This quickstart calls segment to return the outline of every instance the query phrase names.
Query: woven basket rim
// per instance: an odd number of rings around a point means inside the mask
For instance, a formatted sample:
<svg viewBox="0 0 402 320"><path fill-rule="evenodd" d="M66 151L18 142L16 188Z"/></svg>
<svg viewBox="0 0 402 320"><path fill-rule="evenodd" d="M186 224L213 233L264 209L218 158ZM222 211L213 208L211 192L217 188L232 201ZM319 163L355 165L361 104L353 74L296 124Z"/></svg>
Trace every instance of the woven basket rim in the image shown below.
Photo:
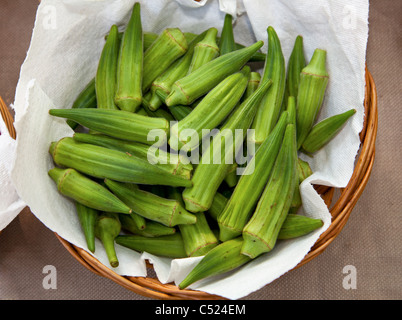
<svg viewBox="0 0 402 320"><path fill-rule="evenodd" d="M375 155L375 144L377 133L378 119L376 86L372 76L366 66L366 81L364 106L365 114L363 128L360 134L361 143L359 153L352 176L347 186L339 190L340 194L336 202L332 205L335 188L324 186L315 186L317 191L322 197L328 207L332 217L331 225L321 235L304 259L292 270L299 268L322 253L339 234L345 225L352 211L363 191L369 179L373 167ZM226 298L201 291L188 289L181 290L171 283L163 284L153 277L139 277L121 276L101 263L85 250L70 243L55 233L56 238L60 241L65 248L79 263L92 272L103 277L108 278L120 285L133 292L148 298L166 300L226 300ZM13 116L0 96L0 108L1 114L12 138L16 139L16 133L13 124ZM147 263L148 269L153 267Z"/></svg>

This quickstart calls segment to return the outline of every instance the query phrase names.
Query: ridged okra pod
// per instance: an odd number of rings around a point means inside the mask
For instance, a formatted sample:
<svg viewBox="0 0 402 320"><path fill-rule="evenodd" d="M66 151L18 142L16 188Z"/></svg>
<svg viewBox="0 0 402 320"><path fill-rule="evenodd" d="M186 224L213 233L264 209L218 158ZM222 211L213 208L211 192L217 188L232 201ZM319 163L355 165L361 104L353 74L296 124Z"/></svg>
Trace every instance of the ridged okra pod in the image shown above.
<svg viewBox="0 0 402 320"><path fill-rule="evenodd" d="M234 73L226 78L210 91L192 111L189 115L171 126L169 143L171 147L177 150L181 149L185 151L190 151L198 147L202 140L208 133L208 129L216 128L228 115L234 108L240 100L246 88L251 67L245 66L242 71ZM186 134L186 130L191 130L190 134Z"/></svg>
<svg viewBox="0 0 402 320"><path fill-rule="evenodd" d="M114 100L116 87L116 80L117 64L119 52L119 47L118 28L114 24L111 28L100 57L95 78L95 83L97 103L97 108L104 109L109 109L118 110Z"/></svg>
<svg viewBox="0 0 402 320"><path fill-rule="evenodd" d="M323 226L323 221L320 219L311 218L306 216L293 214L288 214L282 226L278 235L278 239L281 240L297 238L310 233Z"/></svg>
<svg viewBox="0 0 402 320"><path fill-rule="evenodd" d="M131 249L141 253L144 252L163 257L176 258L183 258L187 257L184 247L184 242L180 233L175 233L175 234L156 237L147 237L139 235L119 235L116 239L116 243L123 246Z"/></svg>
<svg viewBox="0 0 402 320"><path fill-rule="evenodd" d="M228 200L228 198L219 192L216 192L214 198L210 207L208 210L208 214L215 220L217 221L219 216L223 211L227 204Z"/></svg>
<svg viewBox="0 0 402 320"><path fill-rule="evenodd" d="M286 81L284 98L283 101L285 108L287 107L288 99L289 95L294 97L297 98L298 93L298 89L300 78L300 74L302 70L306 65L304 53L303 38L302 36L298 35L295 40L294 46L288 61Z"/></svg>
<svg viewBox="0 0 402 320"><path fill-rule="evenodd" d="M76 201L76 210L78 218L80 222L81 227L85 237L88 250L94 253L95 251L95 227L97 218L100 213L98 210L88 207ZM121 215L126 215L125 213Z"/></svg>
<svg viewBox="0 0 402 320"><path fill-rule="evenodd" d="M258 201L269 179L273 167L281 146L286 127L288 123L287 113L285 110L282 114L274 129L263 143L258 149L247 166L244 173L240 178L235 188L233 193L224 209L218 218L218 222L220 233L220 241L226 241L241 235L243 229L249 220Z"/></svg>
<svg viewBox="0 0 402 320"><path fill-rule="evenodd" d="M225 14L223 26L219 43L219 47L220 55L224 55L228 53L236 50L236 48L233 31L233 27L232 23L233 17L229 14Z"/></svg>
<svg viewBox="0 0 402 320"><path fill-rule="evenodd" d="M192 224L196 222L196 217L184 209L178 201L171 199L160 197L152 193L139 189L138 185L117 182L109 179L105 179L105 182L108 188L120 199L136 213L147 219L161 223L166 226L170 227L182 224Z"/></svg>
<svg viewBox="0 0 402 320"><path fill-rule="evenodd" d="M179 288L183 289L200 280L225 273L240 267L241 266L252 260L247 256L240 253L243 242L243 238L239 237L220 244L208 252L202 259L179 284Z"/></svg>
<svg viewBox="0 0 402 320"><path fill-rule="evenodd" d="M115 239L119 234L121 230L121 226L120 222L116 213L107 213L103 212L98 216L97 221L95 227L95 231L96 237L100 239L102 243L108 258L109 262L112 267L118 267L119 263L118 257L117 257L115 249Z"/></svg>
<svg viewBox="0 0 402 320"><path fill-rule="evenodd" d="M141 17L140 7L140 3L136 2L134 5L131 16L123 35L120 45L117 67L116 84L115 103L121 110L125 110L131 112L135 112L140 107L142 99L142 87L143 65L143 37Z"/></svg>
<svg viewBox="0 0 402 320"><path fill-rule="evenodd" d="M250 74L250 77L247 86L246 90L243 97L242 96L242 101L243 101L249 97L250 95L256 91L261 81L261 76L259 72L252 71Z"/></svg>
<svg viewBox="0 0 402 320"><path fill-rule="evenodd" d="M171 92L165 101L167 106L180 105L178 104L188 105L208 92L228 76L240 70L248 61L255 52L262 47L264 41L258 41L252 45L243 49L237 50L222 56L220 56L203 65L185 77L175 82L172 87Z"/></svg>
<svg viewBox="0 0 402 320"><path fill-rule="evenodd" d="M191 106L180 105L170 106L169 109L170 113L172 114L175 119L175 120L179 121L183 119L191 113L193 109L192 110Z"/></svg>
<svg viewBox="0 0 402 320"><path fill-rule="evenodd" d="M266 54L262 52L258 51L257 51L250 57L249 61L252 62L264 62L266 58ZM193 38L197 36L197 35L193 33L185 32L185 36L188 42L192 40ZM239 43L235 43L235 50L237 50L242 49L246 47L245 45ZM221 42L220 41L220 37L217 37L217 43ZM153 37L155 37L155 35L150 36Z"/></svg>
<svg viewBox="0 0 402 320"><path fill-rule="evenodd" d="M159 141L161 146L166 141L169 128L169 121L162 118L153 118L134 113L121 110L84 109L49 109L49 114L54 116L61 117L73 120L85 127L96 132L105 134L109 136L124 140L139 142L150 145L156 144L148 136L151 131L160 133L161 136L165 136L164 140Z"/></svg>
<svg viewBox="0 0 402 320"><path fill-rule="evenodd" d="M192 257L205 255L209 251L218 244L218 240L209 225L204 212L194 213L196 217L196 223L192 224L178 226L184 242L184 245L187 256ZM169 197L176 200L184 207L181 191L176 188L169 188Z"/></svg>
<svg viewBox="0 0 402 320"><path fill-rule="evenodd" d="M188 48L187 42L184 35L180 29L176 28L166 28L144 53L143 68L143 76L142 89L145 93L151 86L153 81L169 67L172 63L186 52Z"/></svg>
<svg viewBox="0 0 402 320"><path fill-rule="evenodd" d="M63 169L55 167L48 172L49 176L55 181L58 191L63 195L78 202L83 205L100 211L113 212L128 214L132 212L132 210L107 189L100 184L85 176L72 168Z"/></svg>
<svg viewBox="0 0 402 320"><path fill-rule="evenodd" d="M177 230L173 227L169 227L157 222L150 220L146 219L145 228L138 228L137 224L131 215L119 214L119 219L121 223L122 229L129 232L129 233L136 234L146 237L157 237L161 236L174 234Z"/></svg>
<svg viewBox="0 0 402 320"><path fill-rule="evenodd" d="M196 212L205 211L210 208L216 192L226 175L228 170L233 163L242 145L257 109L259 102L266 93L271 84L270 79L263 84L246 100L236 108L221 128L219 133L213 137L212 141L203 154L200 161L195 170L192 178L193 186L185 188L183 192L183 197L186 207L189 211Z"/></svg>
<svg viewBox="0 0 402 320"><path fill-rule="evenodd" d="M151 110L155 110L159 108L164 102L169 93L174 82L183 77L188 73L191 64L194 51L196 46L203 38L206 35L207 31L205 31L197 36L188 44L188 48L185 54L170 65L166 71L165 71L153 81L151 88L151 95L148 102L148 108Z"/></svg>
<svg viewBox="0 0 402 320"><path fill-rule="evenodd" d="M157 147L146 145L141 143L121 140L101 134L75 133L73 137L76 141L95 145L124 152L147 161L153 165L170 173L176 175L181 176L187 179L190 179L193 168L192 164L188 162L183 155L169 152Z"/></svg>
<svg viewBox="0 0 402 320"><path fill-rule="evenodd" d="M315 153L331 141L340 131L344 125L349 119L352 116L356 113L356 109L352 109L345 112L332 116L321 121L314 125L304 141L301 147L303 152L311 154Z"/></svg>
<svg viewBox="0 0 402 320"><path fill-rule="evenodd" d="M277 240L278 234L287 215L290 207L296 183L298 182L297 169L296 170L297 160L295 124L288 124L284 136L281 148L278 155L273 168L272 173L254 212L251 218L244 228L242 234L244 241L241 252L251 258L255 258L265 252L271 251L275 245Z"/></svg>
<svg viewBox="0 0 402 320"><path fill-rule="evenodd" d="M309 133L315 122L322 105L329 78L326 68L326 51L321 49L316 49L309 63L301 72L297 100L297 143L298 149L300 148Z"/></svg>
<svg viewBox="0 0 402 320"><path fill-rule="evenodd" d="M261 83L270 78L273 82L272 87L261 102L254 120L252 128L255 130L255 135L250 137L251 140L258 145L262 143L273 129L281 112L282 102L284 94L286 77L285 60L283 55L280 41L273 27L268 27L267 31L268 37L268 52L266 58L263 74L261 79Z"/></svg>
<svg viewBox="0 0 402 320"><path fill-rule="evenodd" d="M142 158L127 154L127 153L90 144L77 142L73 138L65 137L51 144L49 151L52 156L55 163L60 166L69 167L95 178L103 179L107 178L118 181L132 183L147 184L187 186L192 185L191 181L185 177L176 175L157 167Z"/></svg>
<svg viewBox="0 0 402 320"><path fill-rule="evenodd" d="M97 107L97 103L95 85L95 78L93 78L85 87L80 93L74 101L73 105L72 106L73 109L82 108L95 108ZM78 125L79 124L71 120L67 120L67 124L74 130Z"/></svg>
<svg viewBox="0 0 402 320"><path fill-rule="evenodd" d="M196 70L201 66L219 56L219 48L216 42L216 37L218 30L215 28L209 28L207 32L202 40L195 45L190 66L188 70L188 74Z"/></svg>

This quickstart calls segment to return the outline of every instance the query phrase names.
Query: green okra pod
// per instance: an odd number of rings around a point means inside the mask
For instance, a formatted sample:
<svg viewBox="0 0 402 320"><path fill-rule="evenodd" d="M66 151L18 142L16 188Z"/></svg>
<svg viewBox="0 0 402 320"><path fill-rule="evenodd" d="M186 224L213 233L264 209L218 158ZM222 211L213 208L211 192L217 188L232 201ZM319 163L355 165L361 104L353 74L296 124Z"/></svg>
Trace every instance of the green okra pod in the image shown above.
<svg viewBox="0 0 402 320"><path fill-rule="evenodd" d="M253 259L265 252L271 251L275 245L277 240L278 234L287 215L292 201L295 185L298 181L297 170L297 156L295 124L288 124L286 128L281 148L279 152L273 168L272 173L260 199L259 200L256 209L251 218L242 231L244 242L241 250L242 254L246 255Z"/></svg>
<svg viewBox="0 0 402 320"><path fill-rule="evenodd" d="M323 226L323 221L320 219L311 218L306 216L293 214L288 214L282 226L278 235L279 240L291 239L299 237L310 233L314 231Z"/></svg>
<svg viewBox="0 0 402 320"><path fill-rule="evenodd" d="M176 258L183 258L187 257L184 247L184 242L180 233L175 233L175 234L156 237L147 237L139 235L119 235L116 239L116 243L125 247L129 248L138 252L145 252L159 256L163 257Z"/></svg>
<svg viewBox="0 0 402 320"><path fill-rule="evenodd" d="M92 144L111 149L117 150L140 158L149 162L153 165L166 171L172 174L185 177L186 179L190 179L193 168L192 164L188 162L186 158L181 154L171 153L154 146L149 146L141 143L121 140L101 134L75 133L73 137L76 141L84 143Z"/></svg>
<svg viewBox="0 0 402 320"><path fill-rule="evenodd" d="M226 175L241 147L257 110L258 104L268 90L271 84L270 79L263 84L246 100L237 107L230 116L222 127L219 133L213 137L212 142L206 149L202 156L200 161L195 170L192 178L193 186L184 188L183 197L186 207L189 211L196 212L205 211L210 208L216 192Z"/></svg>
<svg viewBox="0 0 402 320"><path fill-rule="evenodd" d="M188 48L187 42L183 33L177 28L168 28L163 31L147 50L145 51L143 61L143 75L142 88L143 92L147 91L151 86L153 81L169 67L172 63L186 52Z"/></svg>
<svg viewBox="0 0 402 320"><path fill-rule="evenodd" d="M122 229L129 232L133 234L137 234L146 237L157 237L161 236L174 234L177 230L173 227L168 227L160 223L150 220L146 219L145 228L138 228L137 223L133 219L131 215L120 214L119 219L121 223Z"/></svg>
<svg viewBox="0 0 402 320"><path fill-rule="evenodd" d="M120 222L116 213L104 212L98 216L97 221L95 227L95 233L97 238L101 240L107 255L109 262L112 267L118 267L119 261L115 249L115 239L119 234L121 230L121 226Z"/></svg>
<svg viewBox="0 0 402 320"><path fill-rule="evenodd" d="M252 62L264 62L266 58L266 54L262 52L258 51L257 51L250 57L249 61ZM188 42L190 42L193 38L197 36L197 34L186 32L185 31L185 36ZM242 49L246 47L245 45L239 43L235 43L235 49L237 50ZM149 36L150 39L153 38L155 39L157 35L156 34L152 34L148 35L149 34L145 33L145 36ZM220 40L220 37L217 37L217 44Z"/></svg>
<svg viewBox="0 0 402 320"><path fill-rule="evenodd" d="M268 51L261 82L271 79L273 83L271 88L267 94L261 102L254 120L252 128L255 130L255 135L250 137L251 140L258 145L262 143L273 129L282 110L281 109L284 94L286 77L285 60L282 51L280 40L273 27L269 26L267 30L268 38Z"/></svg>
<svg viewBox="0 0 402 320"><path fill-rule="evenodd" d="M61 194L76 201L83 205L100 211L113 212L128 214L132 212L132 210L107 189L100 184L85 176L72 168L63 169L55 167L48 172L49 176L56 182L58 190Z"/></svg>
<svg viewBox="0 0 402 320"><path fill-rule="evenodd" d="M107 178L122 182L145 184L169 185L186 186L192 185L192 183L186 176L179 176L155 166L143 158L128 154L124 152L90 144L78 142L69 137L65 137L51 144L49 151L52 156L55 163L60 166L69 167L95 178L103 179Z"/></svg>
<svg viewBox="0 0 402 320"><path fill-rule="evenodd" d="M188 105L208 92L227 77L235 72L239 71L255 52L262 47L264 41L257 41L256 43L246 48L234 51L223 56L220 56L203 65L185 77L176 81L173 85L170 93L165 102L167 106L180 105L178 104Z"/></svg>
<svg viewBox="0 0 402 320"><path fill-rule="evenodd" d="M218 218L218 222L220 233L220 241L226 241L241 235L243 229L249 220L258 201L269 179L273 167L281 146L286 127L288 123L288 118L287 111L284 111L281 116L274 129L267 138L260 146L248 164L243 174L240 178L227 204Z"/></svg>
<svg viewBox="0 0 402 320"><path fill-rule="evenodd" d="M158 109L164 102L166 98L170 92L173 84L176 80L180 79L186 75L189 70L196 45L201 41L208 31L204 31L204 32L197 36L188 44L188 48L185 54L169 66L166 71L165 71L152 82L151 91L151 96L149 100L149 109L154 110Z"/></svg>
<svg viewBox="0 0 402 320"><path fill-rule="evenodd" d="M283 102L286 109L288 101L288 97L291 96L297 98L298 93L298 89L300 78L300 74L302 70L306 65L304 53L303 38L302 36L298 35L295 40L294 46L288 61L287 70L286 82L285 87L285 92Z"/></svg>
<svg viewBox="0 0 402 320"><path fill-rule="evenodd" d="M252 260L247 256L240 253L243 242L243 238L239 237L222 243L209 251L202 259L179 284L179 288L182 289L186 288L197 281L210 277L228 272L243 265Z"/></svg>
<svg viewBox="0 0 402 320"><path fill-rule="evenodd" d="M228 200L224 195L219 192L216 192L214 198L210 207L208 210L208 214L216 221L217 221L219 216L223 211L227 204Z"/></svg>
<svg viewBox="0 0 402 320"><path fill-rule="evenodd" d="M352 109L347 111L327 118L321 121L314 125L302 144L301 149L306 153L312 154L318 151L332 140L340 131L344 125L349 119L352 116L356 113L356 109Z"/></svg>
<svg viewBox="0 0 402 320"><path fill-rule="evenodd" d="M216 128L228 115L234 108L239 101L246 88L250 71L250 67L246 66L241 72L237 72L227 77L208 93L197 106L193 109L191 113L183 119L175 123L171 126L169 143L172 148L177 150L181 149L185 151L190 151L198 147L202 140L208 133L208 129ZM185 134L189 128L191 134Z"/></svg>
<svg viewBox="0 0 402 320"><path fill-rule="evenodd" d="M192 257L205 255L209 251L218 244L218 240L214 233L211 229L205 216L204 211L199 213L195 213L196 219L196 223L192 224L178 226L184 242L184 245L187 256ZM181 191L176 188L169 188L169 197L176 200L184 207Z"/></svg>
<svg viewBox="0 0 402 320"><path fill-rule="evenodd" d="M250 95L256 91L261 81L261 76L259 72L252 71L250 74L249 82L248 82L246 90L243 97L242 96L242 101L243 101L249 97Z"/></svg>
<svg viewBox="0 0 402 320"><path fill-rule="evenodd" d="M140 3L136 2L134 5L130 19L124 32L121 41L118 59L117 67L115 101L116 104L121 110L125 110L131 112L136 112L141 105L142 97L143 58L143 38L140 8Z"/></svg>
<svg viewBox="0 0 402 320"><path fill-rule="evenodd" d="M95 78L95 83L97 103L97 108L104 109L110 109L114 110L118 109L114 101L116 86L116 80L117 64L119 52L118 28L114 24L111 28L100 57Z"/></svg>
<svg viewBox="0 0 402 320"><path fill-rule="evenodd" d="M218 30L215 28L209 28L207 32L202 40L195 45L190 66L188 70L188 74L196 70L201 66L219 56L219 48L216 42L216 37Z"/></svg>
<svg viewBox="0 0 402 320"><path fill-rule="evenodd" d="M218 244L218 240L213 232L210 227L205 216L204 212L194 213L197 220L194 224L183 225L179 225L180 232L182 235L186 252L189 257L193 257L200 256L204 255Z"/></svg>
<svg viewBox="0 0 402 320"><path fill-rule="evenodd" d="M165 138L158 142L160 145L165 144L169 130L169 121L162 118L153 118L134 113L121 110L84 109L49 109L49 114L54 116L61 117L73 120L85 127L96 132L105 134L112 137L124 140L140 142L145 144L152 145L156 143L149 138L149 134L153 132L158 133Z"/></svg>
<svg viewBox="0 0 402 320"><path fill-rule="evenodd" d="M187 211L180 204L177 200L160 197L150 192L139 189L137 185L126 183L122 183L108 179L105 179L105 183L112 192L132 209L132 211L142 216L147 219L161 223L169 227L175 226L181 224L192 224L196 222L196 217Z"/></svg>
<svg viewBox="0 0 402 320"><path fill-rule="evenodd" d="M236 50L236 47L234 38L232 20L233 22L233 17L229 14L225 14L223 26L219 43L219 47L220 55L224 55L228 53Z"/></svg>
<svg viewBox="0 0 402 320"><path fill-rule="evenodd" d="M177 121L179 121L183 119L191 113L193 109L189 106L181 105L177 105L169 107L170 112Z"/></svg>
<svg viewBox="0 0 402 320"><path fill-rule="evenodd" d="M326 68L326 51L321 49L316 49L309 63L301 72L297 100L297 145L299 150L314 124L323 102L329 78Z"/></svg>
<svg viewBox="0 0 402 320"><path fill-rule="evenodd" d="M95 251L95 227L97 218L100 213L99 211L88 207L76 201L76 209L77 215L79 219L81 227L84 233L87 245L88 250L94 253Z"/></svg>
<svg viewBox="0 0 402 320"><path fill-rule="evenodd" d="M96 92L95 85L95 78L93 78L85 87L80 93L75 100L72 106L73 109L80 108L96 108L97 106ZM67 124L74 130L78 125L79 124L71 120L67 120Z"/></svg>

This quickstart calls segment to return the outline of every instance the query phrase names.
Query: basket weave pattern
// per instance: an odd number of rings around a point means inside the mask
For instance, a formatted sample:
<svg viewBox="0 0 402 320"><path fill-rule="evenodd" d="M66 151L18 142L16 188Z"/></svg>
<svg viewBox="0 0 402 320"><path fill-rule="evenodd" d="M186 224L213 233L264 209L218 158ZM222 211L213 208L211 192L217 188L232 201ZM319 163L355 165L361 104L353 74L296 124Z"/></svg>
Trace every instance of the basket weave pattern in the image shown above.
<svg viewBox="0 0 402 320"><path fill-rule="evenodd" d="M327 205L332 216L332 221L330 226L320 237L310 251L304 258L295 268L295 269L307 263L323 252L342 230L367 183L371 173L374 162L375 154L375 145L377 130L378 119L377 106L377 94L375 84L370 72L366 68L366 82L364 108L365 108L365 115L363 128L360 134L361 145L353 174L347 186L339 190L339 196L335 199L335 188L317 185L315 187ZM116 273L101 263L84 249L75 246L59 236L55 234L58 239L73 257L85 267L96 274L110 279L120 285L134 292L143 296L155 299L162 299L177 300L184 299L188 300L193 299L200 300L205 299L214 300L223 299L225 298L200 291L186 289L182 290L172 284L162 284L157 279L150 277L137 277L121 276ZM13 119L5 103L0 96L0 111L6 125L10 133L11 137L16 138L16 133L13 124ZM150 264L146 265L150 268L153 268Z"/></svg>

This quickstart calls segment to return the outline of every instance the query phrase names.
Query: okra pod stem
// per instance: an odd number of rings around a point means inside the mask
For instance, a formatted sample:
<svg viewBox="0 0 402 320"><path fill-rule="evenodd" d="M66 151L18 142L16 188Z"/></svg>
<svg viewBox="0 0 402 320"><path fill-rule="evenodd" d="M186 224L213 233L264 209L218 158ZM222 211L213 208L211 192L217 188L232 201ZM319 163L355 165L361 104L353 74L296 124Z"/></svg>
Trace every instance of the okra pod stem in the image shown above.
<svg viewBox="0 0 402 320"><path fill-rule="evenodd" d="M118 267L119 263L118 257L117 257L115 249L115 239L119 234L121 230L121 226L120 222L116 213L103 213L98 216L97 222L95 227L95 231L96 237L100 239L103 245L107 255L109 262L112 267Z"/></svg>
<svg viewBox="0 0 402 320"><path fill-rule="evenodd" d="M66 169L54 168L48 171L48 175L56 182L58 190L61 194L76 201L83 205L100 211L113 212L128 214L132 212L132 210L106 188L75 170L71 168Z"/></svg>
<svg viewBox="0 0 402 320"><path fill-rule="evenodd" d="M265 252L271 251L275 245L277 240L278 234L287 215L292 201L295 185L298 181L297 171L296 167L297 161L296 136L294 124L288 124L284 136L281 148L275 162L271 176L257 205L257 207L250 220L244 228L242 232L244 241L241 252L253 259Z"/></svg>
<svg viewBox="0 0 402 320"><path fill-rule="evenodd" d="M119 48L118 29L116 25L113 25L107 38L99 60L95 81L97 103L97 107L101 109L108 109L117 110L118 108L115 104L114 98L115 96L116 80L117 64L119 52Z"/></svg>
<svg viewBox="0 0 402 320"><path fill-rule="evenodd" d="M141 105L142 97L143 58L143 38L140 8L140 3L136 2L134 5L131 16L123 35L120 46L117 66L116 85L115 102L120 109L135 113Z"/></svg>

